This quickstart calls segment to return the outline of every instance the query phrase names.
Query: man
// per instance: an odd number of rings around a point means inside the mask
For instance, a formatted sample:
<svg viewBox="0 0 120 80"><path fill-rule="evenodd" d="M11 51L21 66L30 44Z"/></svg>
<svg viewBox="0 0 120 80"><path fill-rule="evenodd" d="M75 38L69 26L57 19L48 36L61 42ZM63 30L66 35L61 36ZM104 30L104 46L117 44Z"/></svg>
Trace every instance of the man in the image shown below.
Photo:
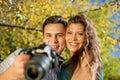
<svg viewBox="0 0 120 80"><path fill-rule="evenodd" d="M43 42L45 42L49 44L53 50L57 50L60 54L62 52L65 46L65 37L66 27L66 23L64 19L60 16L52 16L48 18L47 18L43 24ZM18 55L18 53L23 49L18 49L20 50L17 50L14 52L5 60L0 64L0 80L23 80L24 76L25 78L24 73L24 67L25 63L29 60L30 56L28 55ZM48 74L42 79L45 80L57 80L52 78L56 77L55 76L54 73L55 70L50 70ZM52 76L51 78L49 75L49 74ZM53 71L53 76L52 74Z"/></svg>

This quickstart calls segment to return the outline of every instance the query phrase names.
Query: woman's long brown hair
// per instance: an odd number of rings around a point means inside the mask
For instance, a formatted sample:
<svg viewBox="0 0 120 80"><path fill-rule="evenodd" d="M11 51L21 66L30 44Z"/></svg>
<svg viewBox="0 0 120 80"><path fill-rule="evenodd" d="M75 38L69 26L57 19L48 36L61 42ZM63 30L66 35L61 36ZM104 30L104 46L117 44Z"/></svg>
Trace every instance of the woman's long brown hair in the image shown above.
<svg viewBox="0 0 120 80"><path fill-rule="evenodd" d="M70 65L71 69L72 70L70 70L72 74L73 74L78 64L81 65L78 63L81 63L80 57L82 57L84 51L87 57L89 67L92 75L92 79L90 80L95 80L97 75L98 75L98 70L101 66L100 52L98 40L97 34L95 29L92 23L86 16L82 14L77 14L79 15L74 16L69 19L68 23L67 27L68 26L72 23L79 23L83 25L84 27L85 34L86 38L84 46L71 57L66 63L66 64L63 65L66 66ZM90 62L89 59L91 58L92 58Z"/></svg>

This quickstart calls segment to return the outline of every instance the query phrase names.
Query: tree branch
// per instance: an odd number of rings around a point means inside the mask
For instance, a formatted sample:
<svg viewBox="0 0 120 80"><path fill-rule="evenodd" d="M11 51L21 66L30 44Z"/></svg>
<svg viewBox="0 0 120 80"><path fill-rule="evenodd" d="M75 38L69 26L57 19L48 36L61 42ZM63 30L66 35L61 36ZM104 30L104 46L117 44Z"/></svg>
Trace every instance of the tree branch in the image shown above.
<svg viewBox="0 0 120 80"><path fill-rule="evenodd" d="M109 4L111 6L117 5L118 8L120 5L120 1L115 2L117 1L112 1L108 3L106 3L106 4L94 9L87 10L79 12L79 14L82 13L84 13L88 11L95 11L103 9L101 8L107 6ZM24 29L29 30L33 30L42 32L42 30L41 29L31 28L26 28L23 26L13 25L4 23L0 23L0 26L8 27L15 28L23 29L26 30ZM66 17L69 18L71 16Z"/></svg>
<svg viewBox="0 0 120 80"><path fill-rule="evenodd" d="M116 2L117 1L113 1L106 3L106 4L94 9L86 10L78 13L84 13L88 11L95 11L103 9L101 8L107 6L108 5L112 6L117 5L118 9L120 5L120 1Z"/></svg>
<svg viewBox="0 0 120 80"><path fill-rule="evenodd" d="M16 28L27 30L33 30L42 32L42 30L37 28L25 28L24 26L12 25L12 24L0 23L0 27L3 26L5 27Z"/></svg>

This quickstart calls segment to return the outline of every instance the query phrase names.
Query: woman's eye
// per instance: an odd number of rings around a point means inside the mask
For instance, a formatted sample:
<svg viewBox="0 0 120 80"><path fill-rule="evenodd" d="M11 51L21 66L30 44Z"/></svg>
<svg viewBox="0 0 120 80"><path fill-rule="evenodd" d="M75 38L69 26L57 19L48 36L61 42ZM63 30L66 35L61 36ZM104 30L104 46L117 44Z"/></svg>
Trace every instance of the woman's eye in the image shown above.
<svg viewBox="0 0 120 80"><path fill-rule="evenodd" d="M67 34L72 34L72 32L67 32Z"/></svg>
<svg viewBox="0 0 120 80"><path fill-rule="evenodd" d="M83 35L83 33L78 33L79 35Z"/></svg>

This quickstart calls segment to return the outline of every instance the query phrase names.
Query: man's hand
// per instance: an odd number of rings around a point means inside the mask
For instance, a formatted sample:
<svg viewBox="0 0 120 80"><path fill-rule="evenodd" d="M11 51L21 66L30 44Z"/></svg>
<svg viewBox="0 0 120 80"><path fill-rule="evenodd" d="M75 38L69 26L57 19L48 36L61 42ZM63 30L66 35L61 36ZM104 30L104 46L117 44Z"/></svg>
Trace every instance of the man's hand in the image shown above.
<svg viewBox="0 0 120 80"><path fill-rule="evenodd" d="M4 72L1 74L0 75L0 80L17 80L21 78L22 78L26 77L24 75L24 69L25 63L29 60L30 56L28 55L19 55L17 56L16 57L14 63Z"/></svg>

